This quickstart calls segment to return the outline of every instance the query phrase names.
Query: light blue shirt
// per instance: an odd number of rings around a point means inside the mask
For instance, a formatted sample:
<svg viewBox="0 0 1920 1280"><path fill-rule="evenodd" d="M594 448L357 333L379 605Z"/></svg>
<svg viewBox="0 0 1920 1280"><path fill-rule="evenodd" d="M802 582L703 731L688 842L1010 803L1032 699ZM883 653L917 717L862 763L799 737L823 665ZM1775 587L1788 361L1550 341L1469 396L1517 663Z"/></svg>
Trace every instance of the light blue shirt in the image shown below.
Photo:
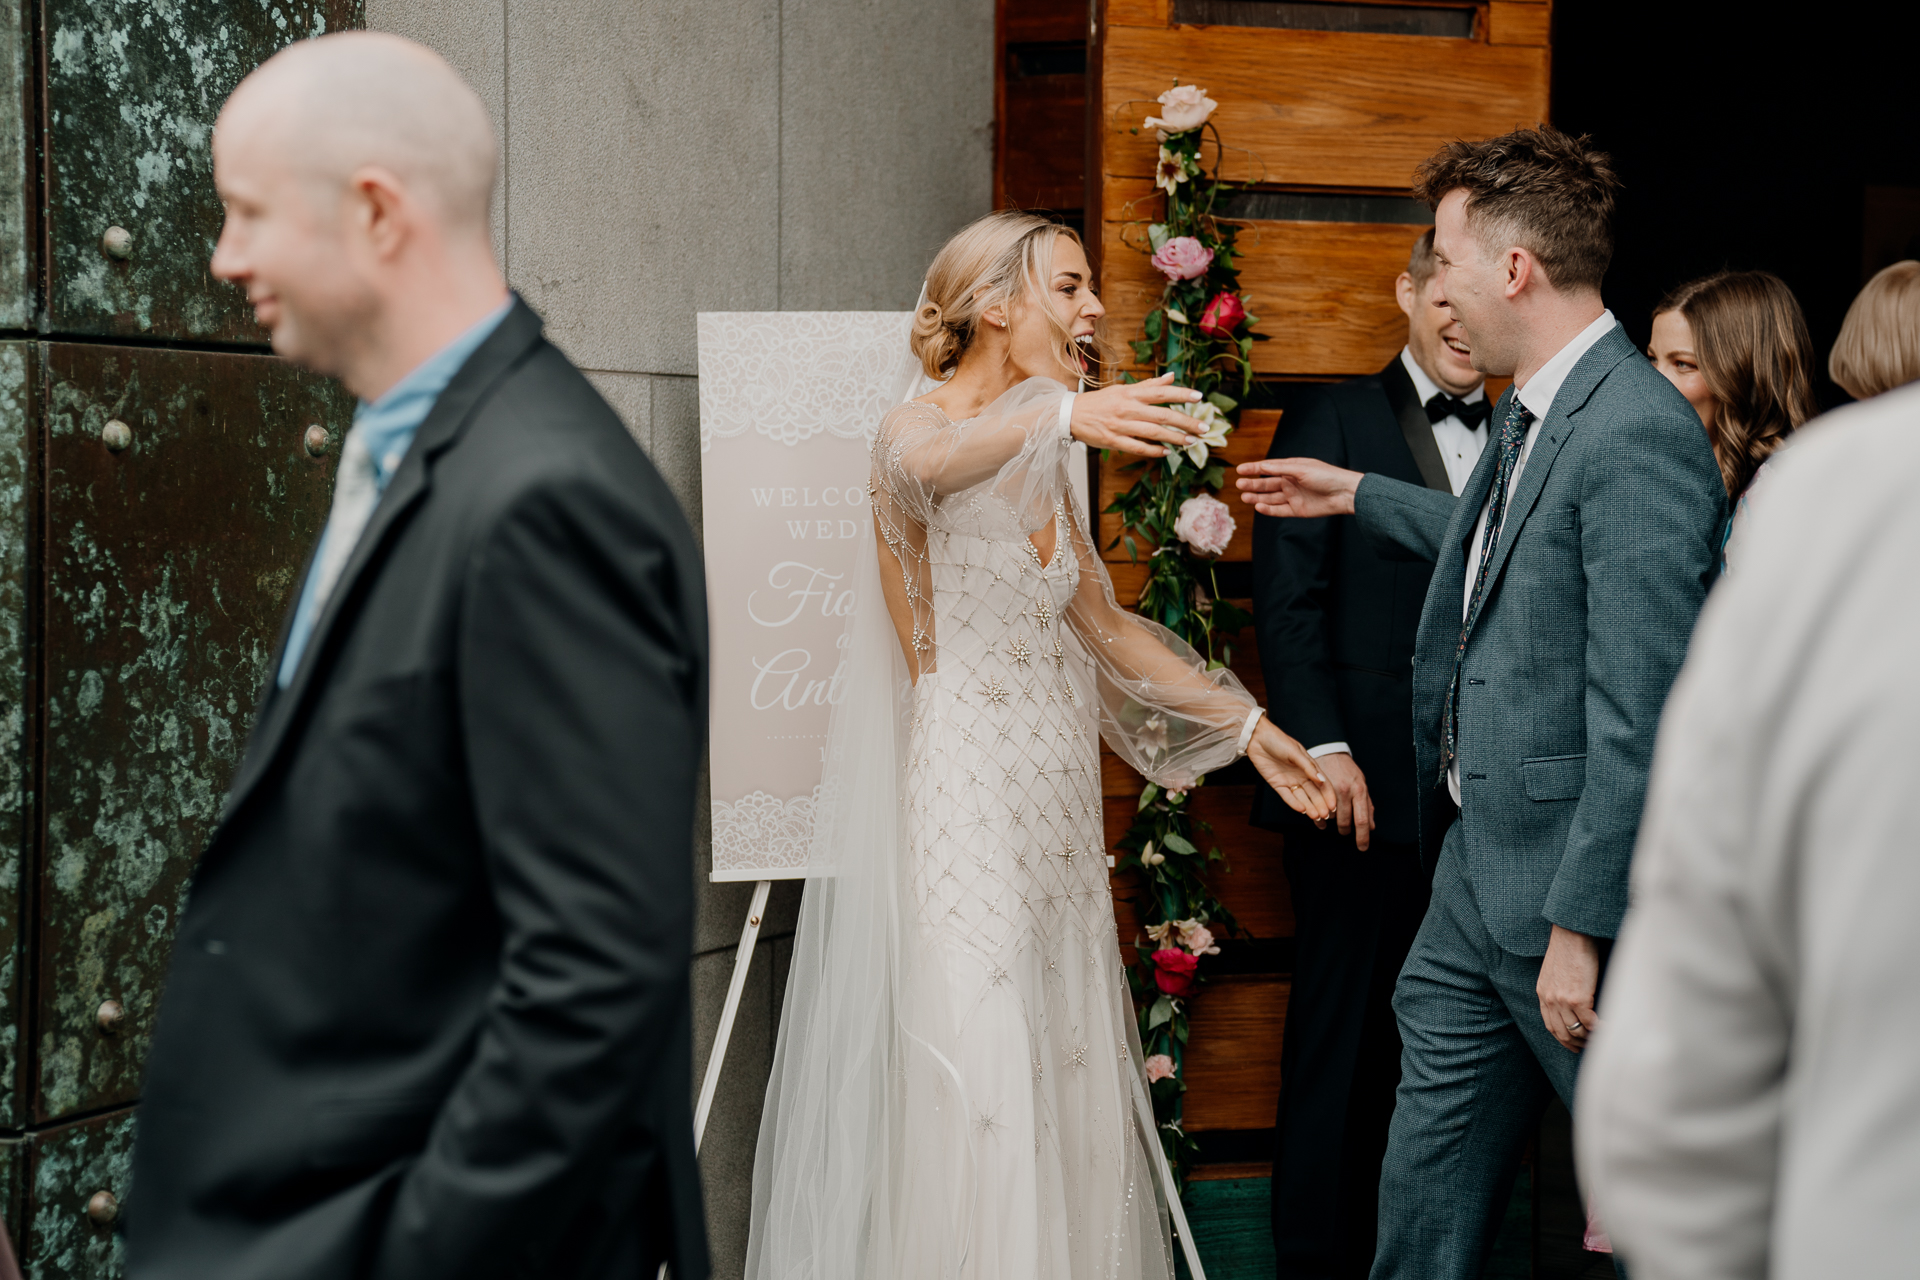
<svg viewBox="0 0 1920 1280"><path fill-rule="evenodd" d="M404 459L419 428L451 380L477 348L494 332L513 306L510 299L415 368L375 402L360 402L355 411L353 429L360 433L372 461L377 490L382 494ZM288 636L277 679L279 688L290 686L317 620L316 573L333 530L328 526L316 548Z"/></svg>

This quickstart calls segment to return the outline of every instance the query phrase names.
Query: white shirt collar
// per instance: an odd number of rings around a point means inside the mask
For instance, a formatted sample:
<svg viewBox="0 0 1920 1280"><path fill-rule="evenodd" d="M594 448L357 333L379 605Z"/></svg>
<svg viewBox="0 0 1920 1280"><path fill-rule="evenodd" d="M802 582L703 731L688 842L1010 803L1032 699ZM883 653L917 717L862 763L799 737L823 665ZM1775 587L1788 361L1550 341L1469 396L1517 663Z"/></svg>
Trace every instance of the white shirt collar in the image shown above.
<svg viewBox="0 0 1920 1280"><path fill-rule="evenodd" d="M1409 345L1400 352L1401 363L1412 380L1420 403L1424 406L1434 395L1442 393L1440 388L1426 373L1412 356ZM1476 402L1485 398L1484 382L1463 398L1466 403Z"/></svg>
<svg viewBox="0 0 1920 1280"><path fill-rule="evenodd" d="M1516 396L1533 416L1536 423L1544 421L1561 386L1583 356L1603 337L1615 327L1616 322L1610 310L1603 310L1601 315L1578 334L1545 363L1523 387L1516 390Z"/></svg>

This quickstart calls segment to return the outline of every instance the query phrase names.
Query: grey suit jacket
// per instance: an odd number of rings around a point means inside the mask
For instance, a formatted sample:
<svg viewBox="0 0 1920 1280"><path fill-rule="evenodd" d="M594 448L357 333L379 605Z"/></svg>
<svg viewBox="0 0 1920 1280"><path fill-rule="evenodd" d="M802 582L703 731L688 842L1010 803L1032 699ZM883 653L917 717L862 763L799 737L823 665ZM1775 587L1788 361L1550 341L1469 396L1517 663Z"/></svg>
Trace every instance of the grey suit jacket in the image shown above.
<svg viewBox="0 0 1920 1280"><path fill-rule="evenodd" d="M1466 869L1488 930L1504 949L1519 955L1544 955L1553 923L1594 937L1614 937L1626 907L1628 866L1641 810L1657 720L1715 570L1726 495L1709 443L1692 408L1615 327L1581 358L1556 395L1509 501L1480 613L1468 643L1459 691L1460 811ZM1369 473L1358 488L1355 513L1363 528L1436 562L1413 658L1414 735L1423 855L1431 866L1454 811L1442 775L1442 716L1461 624L1468 542L1492 484L1499 448L1489 445L1460 498ZM1512 390L1495 407L1493 422L1504 419Z"/></svg>

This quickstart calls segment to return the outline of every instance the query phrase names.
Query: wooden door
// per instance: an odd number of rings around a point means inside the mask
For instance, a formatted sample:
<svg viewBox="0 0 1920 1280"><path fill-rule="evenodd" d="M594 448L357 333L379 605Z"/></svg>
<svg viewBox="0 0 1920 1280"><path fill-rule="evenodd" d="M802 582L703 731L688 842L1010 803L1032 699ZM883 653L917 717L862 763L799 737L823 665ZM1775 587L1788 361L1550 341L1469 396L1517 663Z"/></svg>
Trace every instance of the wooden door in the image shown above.
<svg viewBox="0 0 1920 1280"><path fill-rule="evenodd" d="M1267 385L1340 379L1381 369L1405 341L1406 321L1393 300L1393 283L1430 214L1409 196L1415 165L1450 139L1488 136L1547 118L1550 0L1425 0L1328 4L1264 0L1095 0L1088 67L1090 167L1084 215L1115 342L1136 338L1164 283L1147 261L1145 229L1165 208L1151 181L1157 146L1139 124L1174 83L1197 84L1221 104L1213 118L1228 148L1222 176L1249 186L1229 200L1226 211L1240 224L1241 280L1269 341L1254 346L1256 373ZM1277 836L1249 827L1254 781L1243 766L1216 775L1194 800L1232 866L1215 889L1257 941L1235 945L1209 966L1218 974L1194 1001L1184 1125L1203 1143L1203 1173L1257 1173L1269 1154L1291 963L1292 915ZM1108 842L1121 836L1133 812L1142 780L1109 755L1104 770ZM1235 500L1238 531L1219 569L1225 595L1250 592L1251 518ZM1280 414L1248 408L1226 452L1236 462L1264 456ZM1264 687L1250 629L1234 641L1236 673L1264 702ZM1145 574L1116 549L1108 563L1123 603L1136 599ZM1101 505L1128 484L1111 463L1100 472ZM1123 903L1131 888L1115 883L1123 942L1138 932ZM1103 518L1103 546L1119 532L1112 516Z"/></svg>

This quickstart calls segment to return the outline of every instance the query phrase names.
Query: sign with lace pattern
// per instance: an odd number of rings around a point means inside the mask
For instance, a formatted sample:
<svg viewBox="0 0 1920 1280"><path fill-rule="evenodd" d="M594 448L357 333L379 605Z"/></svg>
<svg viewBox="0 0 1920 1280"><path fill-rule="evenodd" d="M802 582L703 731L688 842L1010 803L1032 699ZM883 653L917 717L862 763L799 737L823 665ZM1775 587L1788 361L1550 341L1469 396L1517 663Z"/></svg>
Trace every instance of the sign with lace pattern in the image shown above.
<svg viewBox="0 0 1920 1280"><path fill-rule="evenodd" d="M840 646L853 603L854 558L871 515L867 490L869 440L888 408L910 321L908 312L702 313L698 318L703 538L708 580L712 667L710 726L713 880L804 878L831 711L846 677Z"/></svg>

